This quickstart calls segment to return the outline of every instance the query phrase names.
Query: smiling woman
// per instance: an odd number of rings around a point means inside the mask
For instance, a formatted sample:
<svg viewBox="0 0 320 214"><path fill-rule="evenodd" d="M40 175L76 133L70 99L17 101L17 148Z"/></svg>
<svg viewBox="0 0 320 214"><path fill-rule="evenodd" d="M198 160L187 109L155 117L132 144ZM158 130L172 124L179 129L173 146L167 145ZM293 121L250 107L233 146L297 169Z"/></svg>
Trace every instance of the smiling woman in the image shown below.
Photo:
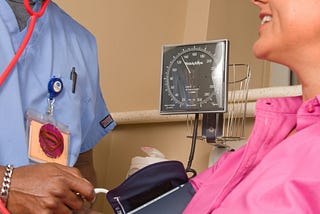
<svg viewBox="0 0 320 214"><path fill-rule="evenodd" d="M320 8L320 2L316 0L306 3L301 0L251 0L260 10L261 25L259 29L260 36L254 45L254 52L256 56L262 59L284 64L293 70L301 83L302 91L302 96L275 98L267 98L258 100L256 104L255 123L247 144L237 151L227 153L221 157L218 163L190 181L197 192L183 213L233 213L235 209L237 213L320 213L320 207L317 200L320 196L319 187L320 183L318 167L320 147L318 143L320 139L319 129L320 125L320 95L319 76L320 66L319 59L320 55L319 48L320 16L318 12Z"/></svg>

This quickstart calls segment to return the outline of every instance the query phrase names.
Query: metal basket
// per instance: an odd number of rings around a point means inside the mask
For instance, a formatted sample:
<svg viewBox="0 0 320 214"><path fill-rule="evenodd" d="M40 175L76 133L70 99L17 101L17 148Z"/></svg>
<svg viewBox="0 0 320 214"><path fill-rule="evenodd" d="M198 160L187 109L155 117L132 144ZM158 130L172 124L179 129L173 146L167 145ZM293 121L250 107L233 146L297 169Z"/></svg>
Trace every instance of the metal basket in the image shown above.
<svg viewBox="0 0 320 214"><path fill-rule="evenodd" d="M251 75L251 70L249 65L245 64L230 64L229 67L228 96L228 111L224 113L213 113L203 114L202 127L202 134L201 138L214 145L218 147L229 147L228 142L240 141L244 139L244 131L246 116L246 110L249 84Z"/></svg>

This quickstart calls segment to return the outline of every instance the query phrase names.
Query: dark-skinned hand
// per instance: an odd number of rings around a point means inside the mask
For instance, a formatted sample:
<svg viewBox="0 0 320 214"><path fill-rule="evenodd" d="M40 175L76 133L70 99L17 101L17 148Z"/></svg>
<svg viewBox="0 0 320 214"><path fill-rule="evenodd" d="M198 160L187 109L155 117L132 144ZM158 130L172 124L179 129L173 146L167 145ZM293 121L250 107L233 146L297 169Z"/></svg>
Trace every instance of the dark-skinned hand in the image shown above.
<svg viewBox="0 0 320 214"><path fill-rule="evenodd" d="M85 201L91 202L95 199L94 189L91 183L82 177L78 169L53 163L44 163L40 164L32 165L15 168L13 172L7 207L12 214L21 214L19 213L27 214L31 213L52 214L64 214L71 213L77 210L81 210Z"/></svg>

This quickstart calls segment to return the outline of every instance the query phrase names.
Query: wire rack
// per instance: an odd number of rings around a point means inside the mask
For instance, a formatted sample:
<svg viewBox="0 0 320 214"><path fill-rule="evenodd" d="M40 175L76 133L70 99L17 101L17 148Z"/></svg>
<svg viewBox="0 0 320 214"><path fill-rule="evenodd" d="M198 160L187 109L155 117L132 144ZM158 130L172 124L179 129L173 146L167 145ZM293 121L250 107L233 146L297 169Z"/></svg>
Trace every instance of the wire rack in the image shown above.
<svg viewBox="0 0 320 214"><path fill-rule="evenodd" d="M245 129L246 111L248 94L249 84L251 76L251 69L249 65L245 64L230 64L228 68L229 68L228 89L228 111L224 113L210 113L202 115L202 135L197 137L197 139L203 140L214 145L218 147L230 147L228 142L231 142L243 140L245 138L244 127ZM187 121L187 130L190 134L192 129L194 119L190 116L188 116ZM215 122L214 126L204 127L206 126L205 122L209 120L214 120ZM211 132L212 136L214 136L213 140L208 138L208 136L204 131L206 128L206 133Z"/></svg>
<svg viewBox="0 0 320 214"><path fill-rule="evenodd" d="M243 64L234 64L229 66L228 99L228 111L224 114L223 135L217 138L218 141L225 141L239 139L239 140L244 138L244 131L246 116L246 112L248 93L249 84L251 76L251 70L249 65Z"/></svg>

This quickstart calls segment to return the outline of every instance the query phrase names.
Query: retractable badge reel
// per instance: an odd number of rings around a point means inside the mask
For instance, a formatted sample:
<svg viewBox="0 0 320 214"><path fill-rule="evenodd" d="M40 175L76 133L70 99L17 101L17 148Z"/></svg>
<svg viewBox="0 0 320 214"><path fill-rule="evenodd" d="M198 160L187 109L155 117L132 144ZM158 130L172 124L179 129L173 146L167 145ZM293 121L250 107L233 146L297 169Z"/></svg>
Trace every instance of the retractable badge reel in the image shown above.
<svg viewBox="0 0 320 214"><path fill-rule="evenodd" d="M27 126L29 129L28 133L29 147L29 158L34 161L39 162L54 162L66 165L68 164L68 150L70 133L67 126L54 119L53 112L54 114L54 105L56 101L56 98L60 95L63 90L63 83L61 79L56 77L50 79L48 86L48 108L46 113L42 114L34 110L29 110L27 113Z"/></svg>

